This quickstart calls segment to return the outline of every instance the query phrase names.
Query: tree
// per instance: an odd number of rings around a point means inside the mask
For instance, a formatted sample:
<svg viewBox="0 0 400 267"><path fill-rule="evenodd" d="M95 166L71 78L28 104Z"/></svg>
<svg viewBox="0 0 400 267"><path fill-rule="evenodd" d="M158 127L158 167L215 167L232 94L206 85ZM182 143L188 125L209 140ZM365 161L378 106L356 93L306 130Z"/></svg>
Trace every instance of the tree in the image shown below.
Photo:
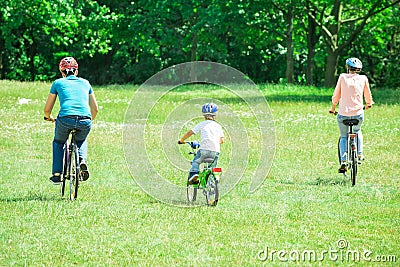
<svg viewBox="0 0 400 267"><path fill-rule="evenodd" d="M339 54L345 49L349 47L351 43L355 40L362 31L367 23L368 19L380 12L399 3L400 0L391 1L387 0L378 0L369 7L364 1L361 10L366 13L358 12L362 15L354 14L351 12L354 8L355 3L346 2L347 7L352 3L352 7L347 10L344 10L345 6L344 2L340 0L335 0L329 14L325 13L328 7L326 3L320 8L315 5L308 3L310 5L307 11L308 15L321 30L326 46L327 44L328 54L326 65L325 78L325 86L333 86L336 81L336 73ZM348 36L342 35L343 27L347 27ZM315 13L320 13L320 18L318 19L315 15ZM348 13L347 19L344 15L344 11Z"/></svg>
<svg viewBox="0 0 400 267"><path fill-rule="evenodd" d="M4 44L5 50L2 59L7 61L7 69L2 68L2 74L7 78L25 80L48 79L54 75L54 61L65 55L72 54L78 58L84 55L92 56L96 53L101 53L109 50L108 41L109 37L107 23L112 16L106 8L99 6L95 1L77 1L76 4L72 1L31 0L17 1L8 0L1 7L2 13L0 31L0 45Z"/></svg>
<svg viewBox="0 0 400 267"><path fill-rule="evenodd" d="M316 15L316 11L311 9L310 6L310 0L306 0L305 4L306 4L307 9L313 14L311 15L307 14L307 24L305 28L306 28L307 36L307 52L306 75L306 84L309 85L313 85L314 83L314 59L316 51L316 46L320 37L320 35L317 31L317 25L314 19Z"/></svg>
<svg viewBox="0 0 400 267"><path fill-rule="evenodd" d="M285 36L286 40L286 82L290 84L294 83L294 54L293 56L294 51L293 38L294 10L294 6L292 1L284 1L284 3L277 2L273 2L274 7L282 12L284 18L287 25Z"/></svg>

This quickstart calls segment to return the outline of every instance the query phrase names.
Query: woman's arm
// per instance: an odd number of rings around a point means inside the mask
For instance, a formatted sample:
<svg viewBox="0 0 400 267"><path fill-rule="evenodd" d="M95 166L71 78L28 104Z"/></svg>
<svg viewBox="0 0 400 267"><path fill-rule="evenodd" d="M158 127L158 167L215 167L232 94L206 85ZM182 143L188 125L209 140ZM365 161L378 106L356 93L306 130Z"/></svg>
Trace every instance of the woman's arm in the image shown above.
<svg viewBox="0 0 400 267"><path fill-rule="evenodd" d="M92 120L94 120L98 112L98 106L94 93L90 94L89 95L89 104Z"/></svg>
<svg viewBox="0 0 400 267"><path fill-rule="evenodd" d="M328 112L333 113L335 112L336 105L339 103L341 96L341 82L342 76L340 76L336 85L332 98L332 103L331 110Z"/></svg>
<svg viewBox="0 0 400 267"><path fill-rule="evenodd" d="M368 83L368 78L366 78L366 81L364 87L364 95L366 103L366 109L369 109L374 103L370 89L369 82Z"/></svg>
<svg viewBox="0 0 400 267"><path fill-rule="evenodd" d="M52 117L51 113L55 103L57 96L58 95L54 94L50 93L46 102L44 109L44 117L47 118L48 118L48 120L53 122L56 120Z"/></svg>

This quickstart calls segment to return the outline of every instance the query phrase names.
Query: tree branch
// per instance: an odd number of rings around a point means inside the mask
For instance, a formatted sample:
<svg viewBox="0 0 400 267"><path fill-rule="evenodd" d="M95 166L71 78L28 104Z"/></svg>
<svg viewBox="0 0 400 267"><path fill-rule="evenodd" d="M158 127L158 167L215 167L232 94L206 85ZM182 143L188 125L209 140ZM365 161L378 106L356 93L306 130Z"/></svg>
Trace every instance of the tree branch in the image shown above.
<svg viewBox="0 0 400 267"><path fill-rule="evenodd" d="M326 27L319 21L317 19L312 13L307 10L307 13L310 17L315 22L317 26L321 28L323 32L327 37L327 41L331 48L334 48L334 43L332 41L333 36L332 34L327 27Z"/></svg>
<svg viewBox="0 0 400 267"><path fill-rule="evenodd" d="M400 0L396 0L391 4L383 8L376 10L375 9L380 3L380 1L377 1L371 8L368 12L362 19L362 21L360 25L358 26L347 40L347 41L338 47L339 51L343 49L349 45L353 42L365 26L368 19L374 15L379 13L388 8L400 2Z"/></svg>
<svg viewBox="0 0 400 267"><path fill-rule="evenodd" d="M390 5L383 7L382 8L371 13L369 16L370 17L379 13L385 10L386 9L391 7L399 3L400 3L400 0L393 1ZM366 17L364 15L364 17L355 18L343 20L340 22L343 24L349 23L357 21L362 20ZM379 1L375 3L376 7ZM366 16L368 16L369 12L368 14Z"/></svg>

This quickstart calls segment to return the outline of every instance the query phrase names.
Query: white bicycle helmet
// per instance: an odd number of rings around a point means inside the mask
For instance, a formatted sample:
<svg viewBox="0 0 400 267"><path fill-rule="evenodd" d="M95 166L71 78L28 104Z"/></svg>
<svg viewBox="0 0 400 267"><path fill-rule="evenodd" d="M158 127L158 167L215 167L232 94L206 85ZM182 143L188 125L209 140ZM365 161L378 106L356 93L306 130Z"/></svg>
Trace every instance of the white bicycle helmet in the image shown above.
<svg viewBox="0 0 400 267"><path fill-rule="evenodd" d="M354 70L358 69L361 70L363 66L362 67L362 63L358 58L352 57L354 58L348 58L346 61L346 65L350 68L348 69Z"/></svg>

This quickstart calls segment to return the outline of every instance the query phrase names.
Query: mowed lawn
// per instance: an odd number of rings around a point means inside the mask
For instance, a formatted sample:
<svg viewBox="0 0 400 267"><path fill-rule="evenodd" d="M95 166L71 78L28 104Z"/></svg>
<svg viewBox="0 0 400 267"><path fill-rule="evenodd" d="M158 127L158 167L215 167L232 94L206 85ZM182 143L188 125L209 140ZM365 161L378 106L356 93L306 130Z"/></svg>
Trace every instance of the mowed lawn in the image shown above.
<svg viewBox="0 0 400 267"><path fill-rule="evenodd" d="M333 88L327 89L277 85L259 85L272 111L275 125L276 148L271 170L257 191L249 194L249 184L257 164L251 154L258 151L256 136L257 125L246 117L248 107L239 99L232 99L232 95L221 87L212 98L228 104L243 122L251 138L249 163L242 180L232 189L223 195L216 207L183 207L163 203L143 192L134 179L135 172L127 169L123 145L123 128L125 112L138 87L130 85L118 86L94 87L100 109L89 138L89 163L91 178L80 187L78 200L73 202L59 196L59 187L50 184L51 166L51 147L54 125L43 120L43 108L51 84L0 81L0 266L262 266L298 264L304 266L372 265L378 261L391 265L400 264L400 155L400 91L377 89L372 91L376 105L366 112L363 128L366 161L360 167L356 186L352 187L348 179L338 173L337 146L338 130L335 118L328 113ZM206 85L195 85L172 91L160 101L160 105L170 105L184 98L208 98ZM236 133L227 133L227 142L221 150L221 167L228 166L230 152L236 144L228 138ZM169 174L170 162L151 156L160 172ZM150 125L161 128L168 114L161 114L159 118L151 118ZM184 187L187 173L178 169L181 180L175 177L172 182ZM162 144L148 143L149 150L158 150ZM181 134L188 130L182 125ZM138 168L149 168L138 164Z"/></svg>

